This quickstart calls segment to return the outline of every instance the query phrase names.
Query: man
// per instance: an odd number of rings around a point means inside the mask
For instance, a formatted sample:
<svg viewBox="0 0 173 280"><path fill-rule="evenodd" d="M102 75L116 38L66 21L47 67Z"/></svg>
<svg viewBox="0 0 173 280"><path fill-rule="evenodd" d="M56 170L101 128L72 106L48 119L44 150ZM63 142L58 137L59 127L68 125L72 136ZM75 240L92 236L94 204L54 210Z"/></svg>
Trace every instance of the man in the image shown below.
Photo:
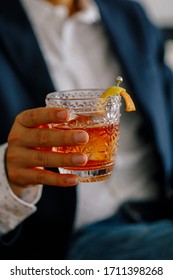
<svg viewBox="0 0 173 280"><path fill-rule="evenodd" d="M21 1L2 1L0 5L1 18L0 25L1 47L1 73L0 98L2 122L1 127L1 197L0 216L1 234L0 253L2 259L58 259L69 258L104 259L173 258L173 253L170 245L172 241L172 202L171 198L173 165L172 158L172 119L173 83L172 74L163 62L163 42L161 34L147 19L139 5L133 2L124 0L115 1L101 0L95 1L99 9L92 7L90 1ZM87 161L86 154L78 154L61 156L47 152L43 148L58 145L82 145L88 141L88 135L83 131L56 132L37 127L52 122L62 122L68 119L68 111L44 108L45 94L58 89L93 87L105 87L111 86L116 75L122 73L128 90L133 96L137 109L137 114L122 118L122 126L118 168L109 182L101 182L97 184L77 185L78 179L71 175L60 175L57 171L58 167L84 165ZM40 151L36 147L43 147ZM124 236L121 232L125 229ZM124 244L129 248L124 249ZM153 235L157 231L157 236Z"/></svg>

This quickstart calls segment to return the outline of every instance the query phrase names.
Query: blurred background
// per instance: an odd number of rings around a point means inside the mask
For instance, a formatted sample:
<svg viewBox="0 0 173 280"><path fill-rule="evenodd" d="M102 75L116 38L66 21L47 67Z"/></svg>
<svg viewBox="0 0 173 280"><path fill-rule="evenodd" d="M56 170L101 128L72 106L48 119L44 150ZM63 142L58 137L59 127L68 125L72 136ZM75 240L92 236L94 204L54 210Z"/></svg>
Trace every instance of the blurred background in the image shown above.
<svg viewBox="0 0 173 280"><path fill-rule="evenodd" d="M165 44L166 50L165 60L166 64L172 68L173 71L173 0L135 0L135 1L140 3L145 9L150 19L158 26L162 29L163 29L165 36L166 40Z"/></svg>

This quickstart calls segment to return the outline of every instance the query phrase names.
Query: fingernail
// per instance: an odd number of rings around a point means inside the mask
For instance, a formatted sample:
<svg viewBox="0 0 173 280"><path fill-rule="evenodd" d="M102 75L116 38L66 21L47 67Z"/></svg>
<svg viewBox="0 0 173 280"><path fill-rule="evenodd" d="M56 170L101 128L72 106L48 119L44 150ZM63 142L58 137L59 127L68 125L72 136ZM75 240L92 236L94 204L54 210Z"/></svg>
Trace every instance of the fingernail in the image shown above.
<svg viewBox="0 0 173 280"><path fill-rule="evenodd" d="M66 177L65 179L65 183L71 185L76 185L78 182L78 178L74 177Z"/></svg>
<svg viewBox="0 0 173 280"><path fill-rule="evenodd" d="M83 132L79 132L74 135L75 141L77 144L84 144L88 142L89 138L88 133L84 131Z"/></svg>
<svg viewBox="0 0 173 280"><path fill-rule="evenodd" d="M60 110L62 111L57 112L57 118L60 120L65 120L68 116L68 112L65 110Z"/></svg>
<svg viewBox="0 0 173 280"><path fill-rule="evenodd" d="M87 160L87 156L84 154L80 155L74 155L73 158L73 163L76 165L82 165L86 164Z"/></svg>

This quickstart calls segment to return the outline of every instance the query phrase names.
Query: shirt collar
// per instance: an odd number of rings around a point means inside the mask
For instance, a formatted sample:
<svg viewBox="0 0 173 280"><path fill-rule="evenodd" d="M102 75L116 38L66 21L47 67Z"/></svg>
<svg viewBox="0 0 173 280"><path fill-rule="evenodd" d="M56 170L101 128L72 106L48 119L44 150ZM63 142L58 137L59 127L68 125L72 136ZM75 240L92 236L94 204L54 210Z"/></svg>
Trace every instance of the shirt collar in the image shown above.
<svg viewBox="0 0 173 280"><path fill-rule="evenodd" d="M85 10L83 10L75 14L74 17L78 20L82 22L84 22L90 24L94 23L100 20L100 15L99 10L95 3L96 2L90 1L88 4L88 5Z"/></svg>
<svg viewBox="0 0 173 280"><path fill-rule="evenodd" d="M52 4L47 1L43 0L20 0L26 9L30 14L34 14L39 12L39 17L45 19L50 17L50 16L55 18L56 20L60 21L64 21L70 18L68 16L68 11L66 7L62 5L53 6ZM90 0L87 4L86 8L83 10L76 13L70 17L71 19L86 23L87 24L92 24L98 21L99 21L100 17L99 9L98 8L93 0Z"/></svg>

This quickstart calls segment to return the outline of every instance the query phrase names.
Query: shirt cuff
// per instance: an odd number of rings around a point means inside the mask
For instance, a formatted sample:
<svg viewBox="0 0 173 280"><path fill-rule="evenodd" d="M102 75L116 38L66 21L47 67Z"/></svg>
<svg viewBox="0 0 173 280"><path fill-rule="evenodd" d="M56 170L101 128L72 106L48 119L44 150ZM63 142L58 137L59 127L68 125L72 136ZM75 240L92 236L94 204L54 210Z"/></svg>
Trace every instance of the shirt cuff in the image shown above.
<svg viewBox="0 0 173 280"><path fill-rule="evenodd" d="M7 143L6 143L0 146L0 235L4 234L15 228L18 225L24 220L36 211L37 209L35 205L39 200L41 196L42 192L42 185L34 186L36 187L27 188L21 198L18 197L14 194L9 185L5 170L4 158L6 149L7 147Z"/></svg>

